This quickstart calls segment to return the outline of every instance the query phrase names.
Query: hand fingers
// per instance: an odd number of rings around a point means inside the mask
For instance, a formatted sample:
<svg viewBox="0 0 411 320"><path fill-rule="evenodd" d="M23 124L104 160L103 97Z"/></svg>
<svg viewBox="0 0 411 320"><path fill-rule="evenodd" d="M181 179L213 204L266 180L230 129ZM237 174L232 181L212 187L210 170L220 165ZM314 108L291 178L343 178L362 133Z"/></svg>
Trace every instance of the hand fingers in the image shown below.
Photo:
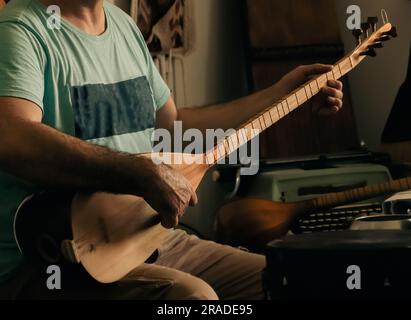
<svg viewBox="0 0 411 320"><path fill-rule="evenodd" d="M192 190L192 192L190 200L189 205L193 207L193 206L197 205L198 201L198 198L196 193L195 190Z"/></svg>
<svg viewBox="0 0 411 320"><path fill-rule="evenodd" d="M318 64L311 64L313 65L308 65L302 66L303 70L305 76L308 77L319 74L321 74L332 71L333 67L332 65Z"/></svg>
<svg viewBox="0 0 411 320"><path fill-rule="evenodd" d="M329 87L334 88L340 91L342 91L343 87L343 83L341 81L335 80L329 80L327 83L327 84Z"/></svg>
<svg viewBox="0 0 411 320"><path fill-rule="evenodd" d="M322 116L329 116L334 115L339 112L340 108L339 110L338 107L334 106L333 107L323 108L318 111L319 115Z"/></svg>
<svg viewBox="0 0 411 320"><path fill-rule="evenodd" d="M331 87L324 87L323 89L322 87L322 92L326 95L332 97L337 98L341 100L343 99L343 92L340 90L335 89Z"/></svg>
<svg viewBox="0 0 411 320"><path fill-rule="evenodd" d="M328 96L330 97L327 97L327 104L332 108L337 108L337 112L338 111L342 108L343 104L343 101L340 99L332 97Z"/></svg>
<svg viewBox="0 0 411 320"><path fill-rule="evenodd" d="M177 226L179 222L177 215L173 215L168 212L166 213L160 214L160 218L162 226L168 229L171 229Z"/></svg>

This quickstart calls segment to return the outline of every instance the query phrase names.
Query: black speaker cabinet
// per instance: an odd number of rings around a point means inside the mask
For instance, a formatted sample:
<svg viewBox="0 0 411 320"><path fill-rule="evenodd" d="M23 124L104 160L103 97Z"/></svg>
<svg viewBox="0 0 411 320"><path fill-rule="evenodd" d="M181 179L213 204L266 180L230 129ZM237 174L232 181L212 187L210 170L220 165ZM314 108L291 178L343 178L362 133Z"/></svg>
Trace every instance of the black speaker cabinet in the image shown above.
<svg viewBox="0 0 411 320"><path fill-rule="evenodd" d="M264 281L268 295L272 299L370 299L381 298L385 299L398 298L411 298L411 232L402 230L368 230L364 231L347 231L331 233L317 233L292 236L268 244L266 252L267 260L267 267L264 274Z"/></svg>

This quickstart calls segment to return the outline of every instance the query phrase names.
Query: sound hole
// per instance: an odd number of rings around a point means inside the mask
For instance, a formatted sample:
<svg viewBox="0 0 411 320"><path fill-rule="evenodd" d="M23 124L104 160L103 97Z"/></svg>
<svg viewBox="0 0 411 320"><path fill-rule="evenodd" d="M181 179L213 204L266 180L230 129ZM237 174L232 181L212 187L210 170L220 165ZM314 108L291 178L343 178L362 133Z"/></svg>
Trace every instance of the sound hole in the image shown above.
<svg viewBox="0 0 411 320"><path fill-rule="evenodd" d="M42 234L38 239L37 243L38 251L39 252L42 259L51 264L57 263L60 259L60 248L56 241L51 236L44 234Z"/></svg>

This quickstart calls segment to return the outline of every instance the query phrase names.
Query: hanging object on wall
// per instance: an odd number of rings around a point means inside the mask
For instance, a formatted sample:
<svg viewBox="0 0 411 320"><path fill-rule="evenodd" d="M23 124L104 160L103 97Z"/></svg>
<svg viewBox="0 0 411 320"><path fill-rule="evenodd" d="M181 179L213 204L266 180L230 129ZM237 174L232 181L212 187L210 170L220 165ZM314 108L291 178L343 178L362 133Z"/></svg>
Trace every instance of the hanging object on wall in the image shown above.
<svg viewBox="0 0 411 320"><path fill-rule="evenodd" d="M189 22L188 17L189 13L187 0L132 0L130 14L137 23L146 41L149 48L152 53L175 51L176 50L186 51L189 49L188 42L188 26Z"/></svg>
<svg viewBox="0 0 411 320"><path fill-rule="evenodd" d="M192 22L192 12L193 0L131 0L130 7L130 15L137 24L143 35L157 67L161 75L171 90L173 98L178 106L185 106L186 102L184 62L184 58L194 46L194 25ZM176 64L180 70L178 79L176 75ZM177 83L180 83L179 89L177 93Z"/></svg>

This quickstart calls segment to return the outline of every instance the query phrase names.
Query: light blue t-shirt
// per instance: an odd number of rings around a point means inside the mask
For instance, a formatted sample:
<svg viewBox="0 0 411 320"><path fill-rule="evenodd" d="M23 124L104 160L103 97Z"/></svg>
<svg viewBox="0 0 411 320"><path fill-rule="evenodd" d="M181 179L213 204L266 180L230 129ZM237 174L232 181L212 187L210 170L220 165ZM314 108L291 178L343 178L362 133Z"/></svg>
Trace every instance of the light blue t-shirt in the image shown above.
<svg viewBox="0 0 411 320"><path fill-rule="evenodd" d="M18 97L32 101L43 110L43 123L78 138L116 150L129 153L141 153L151 151L156 112L165 104L170 96L170 92L154 65L143 38L134 21L120 9L105 1L106 31L99 36L89 35L62 18L60 29L50 29L47 25L48 16L47 9L37 0L12 0L0 13L0 96ZM22 256L14 240L13 229L14 212L23 199L38 190L36 186L0 172L0 281L5 280L22 261Z"/></svg>

